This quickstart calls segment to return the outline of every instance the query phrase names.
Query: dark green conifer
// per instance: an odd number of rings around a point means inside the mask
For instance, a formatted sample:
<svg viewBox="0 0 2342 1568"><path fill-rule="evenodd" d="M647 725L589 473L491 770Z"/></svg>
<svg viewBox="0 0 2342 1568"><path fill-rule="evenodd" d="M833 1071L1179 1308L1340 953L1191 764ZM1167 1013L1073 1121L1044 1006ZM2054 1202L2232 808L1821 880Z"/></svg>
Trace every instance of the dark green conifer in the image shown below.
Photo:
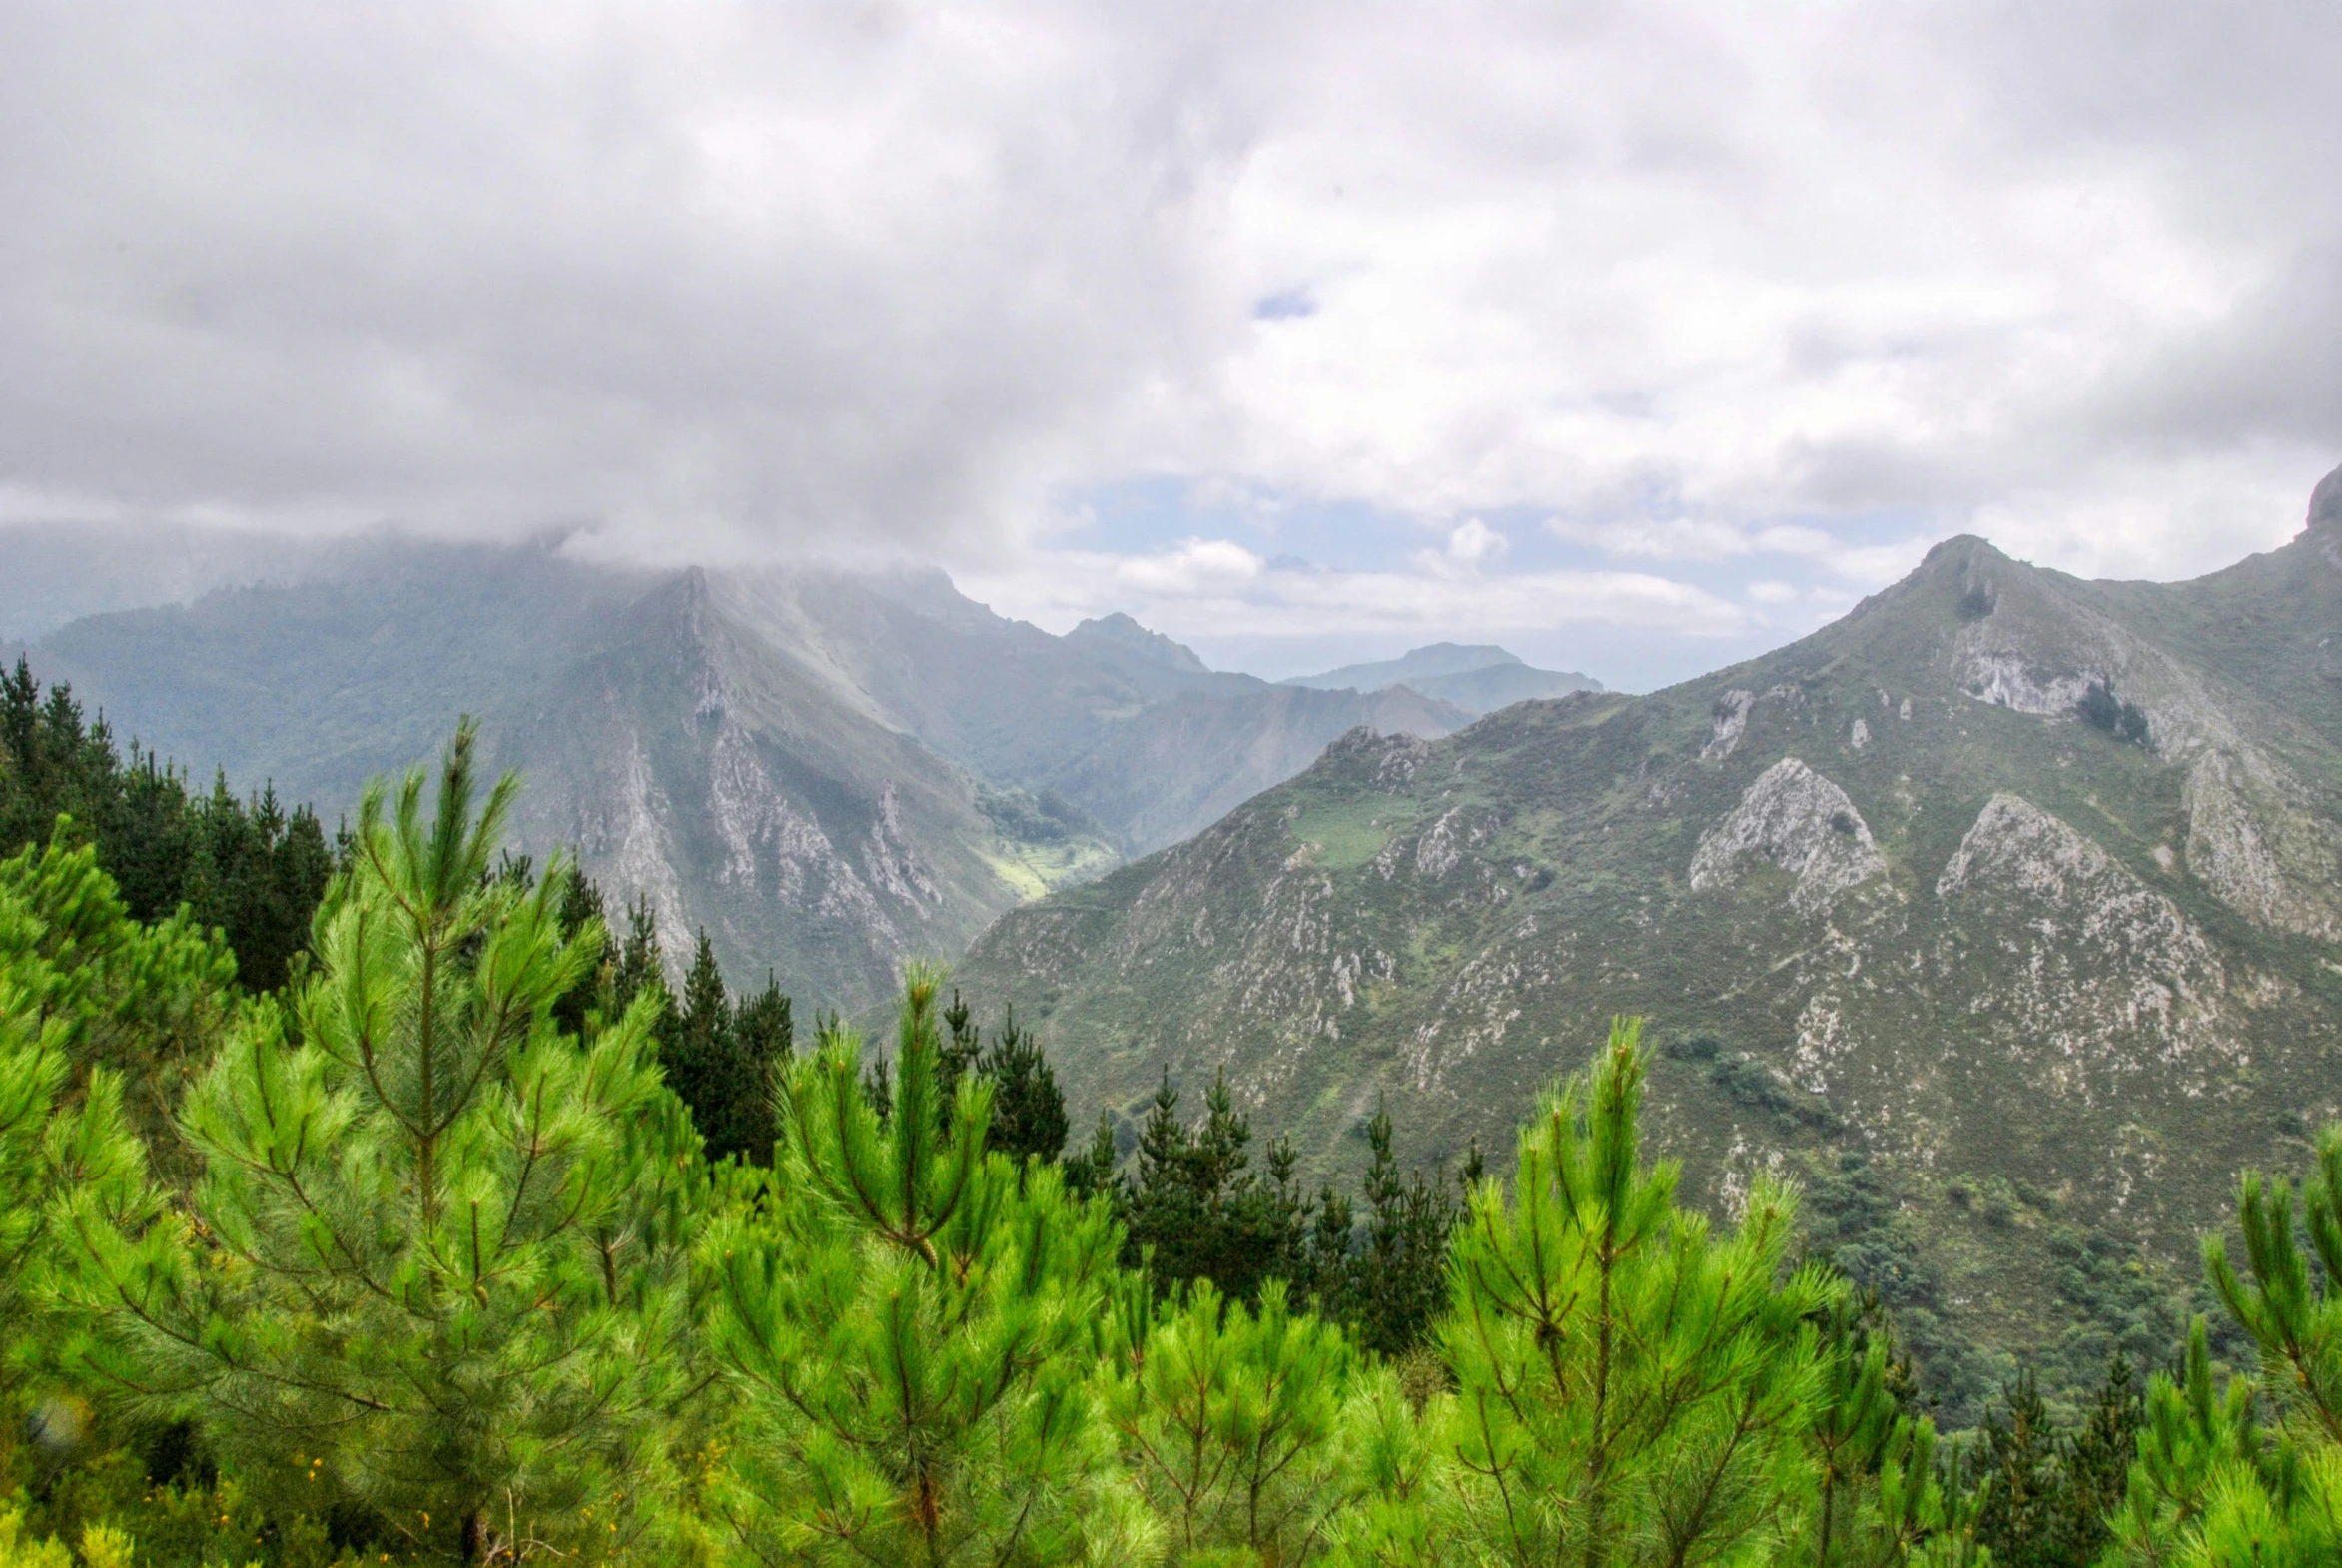
<svg viewBox="0 0 2342 1568"><path fill-rule="evenodd" d="M1133 1265L1151 1249L1159 1288L1169 1290L1193 1279L1210 1278L1228 1298L1250 1302L1269 1277L1290 1277L1313 1217L1292 1187L1290 1145L1271 1149L1271 1168L1266 1174L1251 1169L1249 1120L1235 1106L1222 1072L1207 1093L1204 1116L1191 1128L1177 1118L1178 1093L1165 1077L1143 1126L1132 1169L1120 1191L1129 1235L1125 1261Z"/></svg>
<svg viewBox="0 0 2342 1568"><path fill-rule="evenodd" d="M53 685L45 698L22 658L0 685L0 857L48 843L60 815L72 819L74 834L92 841L130 918L153 924L185 905L199 924L223 930L247 990L273 991L287 983L295 956L308 947L311 920L334 866L316 815L304 806L287 813L270 786L250 798L238 798L220 776L208 793L191 795L183 777L134 743L124 759L103 719L87 722L68 685Z"/></svg>
<svg viewBox="0 0 2342 1568"><path fill-rule="evenodd" d="M1054 1164L1062 1156L1069 1128L1063 1095L1034 1031L1018 1028L1012 1009L1004 1018L978 1065L980 1073L992 1085L994 1111L989 1135L990 1147L1019 1163L1031 1158Z"/></svg>
<svg viewBox="0 0 2342 1568"><path fill-rule="evenodd" d="M1420 1169L1402 1179L1392 1148L1392 1126L1386 1109L1379 1105L1367 1128L1371 1161L1361 1191L1367 1207L1366 1233L1360 1267L1359 1323L1366 1346L1388 1356L1401 1356L1422 1341L1447 1303L1448 1241L1461 1207L1442 1179L1428 1179Z"/></svg>
<svg viewBox="0 0 2342 1568"><path fill-rule="evenodd" d="M2111 1539L2110 1521L2123 1504L2128 1475L2137 1453L2137 1435L2141 1419L2140 1398L2128 1359L2118 1350L2111 1358L2104 1381L2084 1423L2063 1446L2058 1535L2065 1560L2080 1565L2094 1564Z"/></svg>
<svg viewBox="0 0 2342 1568"><path fill-rule="evenodd" d="M2063 1568L2061 1444L2030 1372L2027 1368L2004 1394L2005 1410L1986 1416L1977 1537L2003 1568Z"/></svg>
<svg viewBox="0 0 2342 1568"><path fill-rule="evenodd" d="M1112 1201L1119 1195L1117 1174L1120 1158L1115 1125L1111 1114L1102 1108L1088 1148L1067 1158L1063 1167L1066 1188L1077 1196L1105 1195Z"/></svg>

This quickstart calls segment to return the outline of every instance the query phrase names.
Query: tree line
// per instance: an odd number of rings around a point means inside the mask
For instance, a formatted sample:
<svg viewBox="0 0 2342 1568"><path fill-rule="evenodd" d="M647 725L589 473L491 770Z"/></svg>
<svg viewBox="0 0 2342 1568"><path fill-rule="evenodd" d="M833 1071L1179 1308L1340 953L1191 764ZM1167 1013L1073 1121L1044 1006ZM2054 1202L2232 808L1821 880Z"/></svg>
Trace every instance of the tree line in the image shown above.
<svg viewBox="0 0 2342 1568"><path fill-rule="evenodd" d="M1398 1172L1379 1116L1359 1214L1333 1189L1302 1194L1281 1142L1260 1157L1223 1081L1190 1121L1167 1081L1126 1159L1108 1127L1069 1157L1064 1106L1038 1042L1011 1018L984 1032L938 971L911 969L888 1052L827 1016L802 1045L779 989L730 994L703 939L674 999L646 907L611 941L598 894L557 856L541 870L498 853L515 785L483 786L465 729L437 773L370 788L282 986L243 985L230 939L183 908L142 920L105 864L106 843L66 824L0 867L0 1565L430 1562L1644 1564L2310 1563L2336 1560L2342 1453L2342 1311L2326 1290L2342 1260L2342 1131L2304 1182L2244 1179L2241 1264L2209 1242L2206 1275L2260 1364L2219 1368L2200 1320L2178 1361L2137 1390L2120 1362L2082 1428L2055 1432L2023 1385L1975 1440L1939 1442L1878 1305L1799 1248L1795 1189L1760 1179L1728 1224L1687 1208L1640 1137L1646 1050L1631 1020L1533 1108L1506 1177ZM139 1064L179 1064L145 1081L170 1099L165 1122L138 1116Z"/></svg>

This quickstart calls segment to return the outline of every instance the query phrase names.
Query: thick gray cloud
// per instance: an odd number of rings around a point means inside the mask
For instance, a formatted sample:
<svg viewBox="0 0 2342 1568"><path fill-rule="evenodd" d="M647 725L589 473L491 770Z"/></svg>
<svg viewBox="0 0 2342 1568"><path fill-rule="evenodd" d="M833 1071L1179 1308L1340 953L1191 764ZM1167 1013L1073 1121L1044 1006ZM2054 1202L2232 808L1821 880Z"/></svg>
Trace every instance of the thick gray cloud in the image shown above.
<svg viewBox="0 0 2342 1568"><path fill-rule="evenodd" d="M1086 19L824 7L31 6L0 18L0 470L30 508L44 499L495 528L604 516L639 530L934 533L1056 475L1144 377L1172 375L1208 342L1194 317L1188 231L1236 144L1177 97L1176 47L1149 59Z"/></svg>
<svg viewBox="0 0 2342 1568"><path fill-rule="evenodd" d="M394 520L464 533L592 523L610 550L671 556L870 546L918 548L979 572L1002 605L1055 619L1118 602L1225 636L1251 615L1358 636L1409 601L1586 623L1792 631L1908 559L1912 541L1965 527L2070 569L2182 574L2281 539L2342 441L2342 118L2331 110L2342 13L2321 4L2006 4L1068 5L141 5L22 0L0 24L0 516L174 516L317 528ZM1274 531L1190 545L1079 525L1078 496L1141 473L1183 474L1298 502L1352 501L1421 523L1420 546L1269 594L1186 567L1276 554ZM1460 525L1504 510L1516 549L1460 568L1440 553ZM1743 561L1746 586L1685 572ZM1533 560L1530 533L1579 554Z"/></svg>

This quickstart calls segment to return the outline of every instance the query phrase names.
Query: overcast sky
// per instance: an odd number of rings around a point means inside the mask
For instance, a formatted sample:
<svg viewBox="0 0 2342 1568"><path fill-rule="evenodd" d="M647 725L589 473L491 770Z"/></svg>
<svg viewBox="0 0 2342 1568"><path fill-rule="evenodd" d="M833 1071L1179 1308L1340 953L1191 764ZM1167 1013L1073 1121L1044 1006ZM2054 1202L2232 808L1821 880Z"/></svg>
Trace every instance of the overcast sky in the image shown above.
<svg viewBox="0 0 2342 1568"><path fill-rule="evenodd" d="M1052 628L1119 607L1226 664L1281 675L1443 638L1493 640L1632 688L1685 676L1812 629L1959 530L2081 574L2185 577L2291 536L2315 479L2342 459L2342 5L2261 3L1432 4L614 4L323 6L11 0L0 6L0 519L169 517L222 526L332 530L383 522L465 536L579 527L577 548L667 560L897 550L945 564L975 596Z"/></svg>

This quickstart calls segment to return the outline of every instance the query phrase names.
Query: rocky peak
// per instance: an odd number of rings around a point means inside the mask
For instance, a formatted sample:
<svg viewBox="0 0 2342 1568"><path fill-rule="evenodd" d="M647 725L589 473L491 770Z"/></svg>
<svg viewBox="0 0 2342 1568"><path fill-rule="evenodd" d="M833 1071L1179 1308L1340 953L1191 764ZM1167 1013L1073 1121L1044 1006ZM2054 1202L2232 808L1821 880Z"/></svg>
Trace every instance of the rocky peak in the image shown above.
<svg viewBox="0 0 2342 1568"><path fill-rule="evenodd" d="M1185 673L1208 674L1208 668L1192 650L1160 633L1150 630L1125 613L1116 612L1104 617L1085 620L1077 626L1073 635L1098 637L1140 653L1157 662Z"/></svg>

